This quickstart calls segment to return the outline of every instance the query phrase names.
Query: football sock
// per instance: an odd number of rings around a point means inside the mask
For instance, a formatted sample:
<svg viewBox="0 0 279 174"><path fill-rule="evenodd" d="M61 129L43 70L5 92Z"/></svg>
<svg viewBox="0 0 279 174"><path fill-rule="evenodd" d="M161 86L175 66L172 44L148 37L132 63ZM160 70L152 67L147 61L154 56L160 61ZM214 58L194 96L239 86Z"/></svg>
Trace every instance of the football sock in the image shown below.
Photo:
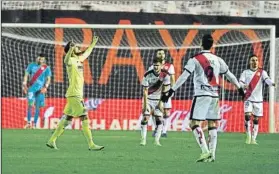
<svg viewBox="0 0 279 174"><path fill-rule="evenodd" d="M146 139L147 131L147 122L146 121L142 121L141 124L141 137L144 139ZM158 134L158 133L159 132L155 133Z"/></svg>
<svg viewBox="0 0 279 174"><path fill-rule="evenodd" d="M82 130L87 141L89 146L90 147L94 145L92 134L91 130L89 128L89 123L88 119L84 120L82 122Z"/></svg>
<svg viewBox="0 0 279 174"><path fill-rule="evenodd" d="M65 119L63 119L59 122L58 126L55 131L50 138L49 141L50 142L56 141L56 140L64 131L65 126L67 126L69 121Z"/></svg>
<svg viewBox="0 0 279 174"><path fill-rule="evenodd" d="M215 154L217 143L217 131L216 127L210 127L209 129L208 127L209 135L209 141L208 146L209 144L209 149L213 156L213 158L215 158Z"/></svg>
<svg viewBox="0 0 279 174"><path fill-rule="evenodd" d="M251 130L250 125L250 117L245 116L245 125L246 135L251 136L251 133L250 128Z"/></svg>
<svg viewBox="0 0 279 174"><path fill-rule="evenodd" d="M157 132L157 128L158 128L156 124L156 120L155 117L152 116L153 125L155 126L154 132Z"/></svg>
<svg viewBox="0 0 279 174"><path fill-rule="evenodd" d="M162 133L166 134L167 132L167 131L169 124L169 117L165 118L164 117L164 121Z"/></svg>
<svg viewBox="0 0 279 174"><path fill-rule="evenodd" d="M202 153L207 153L209 152L206 141L204 135L203 130L199 127L201 126L196 125L192 127L192 130L197 142L199 145L202 151Z"/></svg>
<svg viewBox="0 0 279 174"><path fill-rule="evenodd" d="M34 121L34 126L37 127L37 123L39 116L40 112L40 108L38 107L37 106L35 110Z"/></svg>
<svg viewBox="0 0 279 174"><path fill-rule="evenodd" d="M27 119L28 123L31 123L32 110L32 106L28 106L28 112Z"/></svg>
<svg viewBox="0 0 279 174"><path fill-rule="evenodd" d="M256 139L258 132L259 127L258 120L253 120L253 132L252 139L255 140L256 140Z"/></svg>
<svg viewBox="0 0 279 174"><path fill-rule="evenodd" d="M159 141L159 140L161 136L163 125L161 121L157 121L156 124L158 128L157 127L157 132L155 136L155 141Z"/></svg>

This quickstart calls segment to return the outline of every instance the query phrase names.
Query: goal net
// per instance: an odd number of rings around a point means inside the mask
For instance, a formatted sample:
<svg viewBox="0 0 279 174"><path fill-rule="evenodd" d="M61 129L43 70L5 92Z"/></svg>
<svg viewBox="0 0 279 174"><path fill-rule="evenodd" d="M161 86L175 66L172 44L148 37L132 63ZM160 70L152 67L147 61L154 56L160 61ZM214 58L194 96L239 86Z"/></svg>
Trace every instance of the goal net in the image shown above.
<svg viewBox="0 0 279 174"><path fill-rule="evenodd" d="M265 26L164 26L144 25L140 26L126 25L63 25L41 24L2 24L1 58L2 128L23 128L26 123L27 107L26 98L22 91L22 83L25 70L28 64L35 61L39 53L44 53L52 72L52 80L46 96L46 105L41 111L39 119L39 128L52 129L56 126L61 116L66 102L65 95L68 85L65 65L63 65L63 46L72 39L84 49L91 42L94 35L99 36L99 41L88 59L84 64L84 71L85 83L84 92L85 104L88 110L92 129L107 130L138 130L141 117L141 106L142 90L141 83L144 73L152 63L152 59L156 49L162 48L167 51L167 59L173 62L177 78L179 77L187 60L200 51L200 42L202 35L211 33L215 40L213 52L223 58L238 79L242 71L248 68L248 59L250 55L255 54L259 57L260 64L271 76L273 80L276 69L271 69L272 65L278 69L279 61L274 49L279 50L279 45L275 43L275 35L271 35L271 27ZM243 103L232 84L220 76L222 89L222 102L220 102L220 113L222 117L218 131L239 132L244 131ZM192 77L178 90L173 98L173 107L171 111L169 131L189 131L189 116L193 91ZM279 114L278 105L279 97L277 92L265 86L263 93L264 97L264 117L260 121L260 132L271 132L278 131ZM81 125L79 120L75 120L68 129L79 129ZM152 123L150 119L149 129L152 129ZM276 82L278 86L279 81L277 76Z"/></svg>

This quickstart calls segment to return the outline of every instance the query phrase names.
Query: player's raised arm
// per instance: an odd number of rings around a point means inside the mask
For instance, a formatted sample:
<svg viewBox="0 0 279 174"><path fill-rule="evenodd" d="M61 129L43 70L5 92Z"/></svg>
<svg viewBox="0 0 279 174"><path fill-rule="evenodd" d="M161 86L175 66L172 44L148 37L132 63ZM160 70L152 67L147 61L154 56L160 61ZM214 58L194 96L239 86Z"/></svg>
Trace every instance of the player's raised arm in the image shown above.
<svg viewBox="0 0 279 174"><path fill-rule="evenodd" d="M82 63L85 59L89 58L88 57L91 53L93 49L98 41L99 37L98 39L98 36L94 36L93 39L92 43L90 45L83 54L79 56L79 59Z"/></svg>
<svg viewBox="0 0 279 174"><path fill-rule="evenodd" d="M71 57L74 51L74 47L75 49L74 44L71 40L71 42L68 42L64 49L64 51L66 54L65 58L64 59L64 63L67 64L68 64Z"/></svg>

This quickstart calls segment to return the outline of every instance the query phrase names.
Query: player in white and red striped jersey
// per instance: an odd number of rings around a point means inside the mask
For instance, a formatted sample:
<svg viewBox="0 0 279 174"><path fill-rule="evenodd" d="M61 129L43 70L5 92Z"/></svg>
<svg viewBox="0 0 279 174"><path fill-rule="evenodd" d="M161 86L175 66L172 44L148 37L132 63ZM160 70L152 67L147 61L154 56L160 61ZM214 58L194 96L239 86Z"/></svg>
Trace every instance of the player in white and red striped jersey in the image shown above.
<svg viewBox="0 0 279 174"><path fill-rule="evenodd" d="M167 61L166 60L166 55L164 50L162 49L157 49L156 52L156 56L163 59L163 69L167 71L168 72L170 76L170 81L171 83L170 88L175 82L175 72L173 64ZM170 120L169 122L170 111L172 107L171 97L167 102L163 104L164 110L164 119L162 133L162 137L167 137L167 130L169 126ZM157 128L159 128L156 126L154 131L152 135L155 137L157 132ZM153 69L153 65L148 68L148 70L149 70Z"/></svg>
<svg viewBox="0 0 279 174"><path fill-rule="evenodd" d="M194 97L191 109L190 118L191 122L190 125L197 141L202 151L201 157L196 162L211 162L215 161L215 154L217 142L217 124L221 117L219 113L219 75L224 74L227 78L230 81L239 89L239 93L244 97L244 92L237 80L235 76L230 72L228 67L224 60L210 52L210 50L213 44L213 39L211 35L204 35L202 39L202 46L204 50L199 53L189 60L184 68L184 71L173 86L171 87L170 91L162 96L162 101L165 102L174 92L177 89L184 83L191 74L194 74L193 83L194 81ZM203 131L200 126L200 121L205 121L206 120L208 121L209 141L209 145L207 146Z"/></svg>
<svg viewBox="0 0 279 174"><path fill-rule="evenodd" d="M263 116L263 84L265 83L270 86L275 86L275 84L269 77L267 73L267 72L260 68L259 67L258 62L258 58L256 55L252 55L249 59L250 69L244 70L242 74L241 73L240 82L241 86L246 90L244 101L245 122L246 136L247 134L245 143L248 144L257 144L256 139L258 133L259 123L258 125L259 119L259 118ZM250 121L252 114L253 116L253 133L251 137L250 122Z"/></svg>
<svg viewBox="0 0 279 174"><path fill-rule="evenodd" d="M162 59L156 56L155 57L153 61L153 69L147 71L144 76L142 83L143 89L143 100L142 113L143 117L141 123L141 145L146 145L147 123L149 119L150 115L151 115L155 118L156 126L158 127L158 131L155 137L154 145L161 146L159 139L160 139L163 125L163 111L161 99L162 92L165 92L169 89L167 88L170 84L170 78L169 74L166 70L162 69L163 61Z"/></svg>

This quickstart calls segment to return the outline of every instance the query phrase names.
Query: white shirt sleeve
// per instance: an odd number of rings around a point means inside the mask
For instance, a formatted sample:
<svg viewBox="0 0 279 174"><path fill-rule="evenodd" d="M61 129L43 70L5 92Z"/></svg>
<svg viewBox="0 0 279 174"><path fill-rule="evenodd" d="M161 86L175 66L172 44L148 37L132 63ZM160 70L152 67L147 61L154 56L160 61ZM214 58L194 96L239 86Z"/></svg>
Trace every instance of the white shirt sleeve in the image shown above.
<svg viewBox="0 0 279 174"><path fill-rule="evenodd" d="M228 66L223 59L219 58L220 68L220 74L224 74L229 70Z"/></svg>
<svg viewBox="0 0 279 174"><path fill-rule="evenodd" d="M163 83L163 85L170 85L170 76L168 75L164 78Z"/></svg>
<svg viewBox="0 0 279 174"><path fill-rule="evenodd" d="M147 87L149 86L148 77L149 76L147 76L143 78L142 82L142 86Z"/></svg>
<svg viewBox="0 0 279 174"><path fill-rule="evenodd" d="M244 85L246 85L246 78L245 73L246 75L245 71L243 71L240 77L239 82L241 87L242 87L243 89Z"/></svg>
<svg viewBox="0 0 279 174"><path fill-rule="evenodd" d="M190 74L195 70L195 63L193 58L191 58L191 60L190 58L184 68L184 70L188 71Z"/></svg>
<svg viewBox="0 0 279 174"><path fill-rule="evenodd" d="M172 87L172 88L174 91L178 89L184 82L185 84L185 82L191 74L193 71L194 73L195 68L195 64L194 59L189 59L186 65L185 65L183 73L181 74L175 83Z"/></svg>
<svg viewBox="0 0 279 174"><path fill-rule="evenodd" d="M263 70L262 77L264 79L262 79L266 84L270 86L273 85L273 82L268 75L266 71Z"/></svg>
<svg viewBox="0 0 279 174"><path fill-rule="evenodd" d="M170 75L174 75L175 73L175 72L173 64L171 64L169 68L168 72Z"/></svg>
<svg viewBox="0 0 279 174"><path fill-rule="evenodd" d="M242 87L241 86L237 80L237 79L228 69L227 72L225 74L226 78L238 88Z"/></svg>

